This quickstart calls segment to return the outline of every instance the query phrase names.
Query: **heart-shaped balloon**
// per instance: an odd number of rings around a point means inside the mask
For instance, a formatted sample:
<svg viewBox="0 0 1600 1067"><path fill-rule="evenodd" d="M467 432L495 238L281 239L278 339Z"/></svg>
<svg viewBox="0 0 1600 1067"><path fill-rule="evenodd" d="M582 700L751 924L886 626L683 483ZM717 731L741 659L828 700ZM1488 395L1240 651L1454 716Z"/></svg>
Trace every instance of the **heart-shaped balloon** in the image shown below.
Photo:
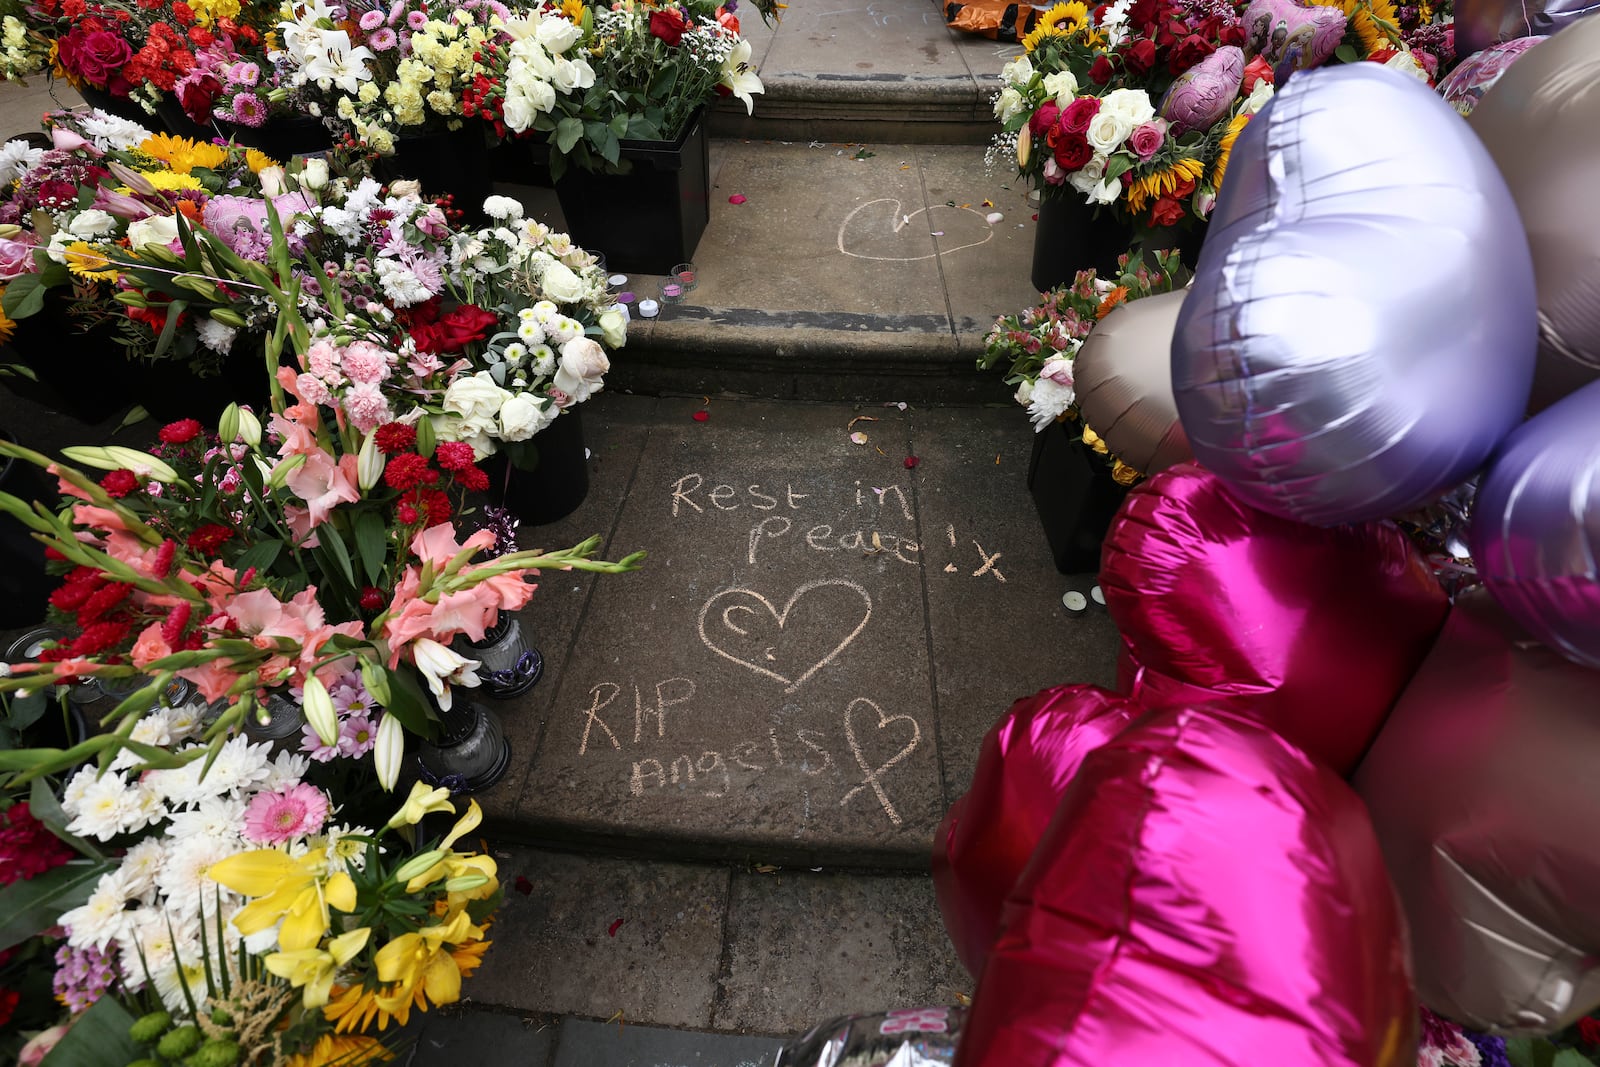
<svg viewBox="0 0 1600 1067"><path fill-rule="evenodd" d="M1600 172L1600 94L1592 89L1600 80L1600 18L1587 18L1525 53L1481 99L1469 117L1469 127L1483 142L1509 186L1531 246L1537 283L1540 339L1532 408L1539 410L1600 376L1600 239L1600 199L1592 193Z"/></svg>
<svg viewBox="0 0 1600 1067"><path fill-rule="evenodd" d="M1418 1014L1407 971L1404 929L1374 833L1359 797L1336 775L1248 717L1223 711L1171 708L1143 717L1083 760L1040 846L1005 905L1002 931L980 980L955 1067L1101 1067L1105 1065L1415 1067Z"/></svg>
<svg viewBox="0 0 1600 1067"><path fill-rule="evenodd" d="M1274 68L1293 51L1295 55L1294 69L1305 69L1319 66L1334 54L1345 33L1347 20L1341 8L1325 6L1305 6L1289 0L1254 0L1245 10L1243 24L1248 35L1246 49L1248 56L1261 55Z"/></svg>
<svg viewBox="0 0 1600 1067"><path fill-rule="evenodd" d="M1111 452L1136 469L1148 475L1192 458L1172 396L1170 348L1172 335L1187 290L1180 290L1120 304L1095 326L1072 362L1077 403L1085 421L1106 443Z"/></svg>
<svg viewBox="0 0 1600 1067"><path fill-rule="evenodd" d="M1418 994L1435 1011L1474 1027L1549 1033L1572 1024L1600 1004L1600 848L1594 830L1600 823L1600 792L1593 785L1600 759L1600 671L1578 666L1530 640L1481 588L1460 595L1438 642L1404 694L1352 781L1368 807L1410 923Z"/></svg>
<svg viewBox="0 0 1600 1067"><path fill-rule="evenodd" d="M1238 94L1242 83L1245 61L1243 51L1235 46L1222 46L1175 79L1159 104L1158 113L1171 124L1170 134L1175 137L1192 130L1208 130L1225 116Z"/></svg>
<svg viewBox="0 0 1600 1067"><path fill-rule="evenodd" d="M1520 38L1491 46L1472 55L1455 67L1448 76L1437 85L1437 92L1460 114L1469 116L1483 96L1501 77L1512 64L1534 46L1546 40L1544 36Z"/></svg>
<svg viewBox="0 0 1600 1067"><path fill-rule="evenodd" d="M1512 617L1539 639L1579 663L1600 668L1600 492L1600 382L1593 382L1530 419L1510 435L1483 478L1474 503L1470 541L1477 568L1489 590Z"/></svg>
<svg viewBox="0 0 1600 1067"><path fill-rule="evenodd" d="M1251 715L1343 774L1354 767L1432 642L1448 611L1444 592L1408 539L1391 524L1377 522L1325 529L1307 527L1241 504L1211 473L1186 463L1157 475L1132 490L1108 533L1102 551L1101 586L1136 667L1131 695L1147 708L1169 703L1219 703Z"/></svg>
<svg viewBox="0 0 1600 1067"><path fill-rule="evenodd" d="M1537 336L1532 264L1514 203L1491 159L1450 107L1415 79L1371 62L1305 71L1289 81L1238 137L1173 343L1173 390L1195 457L1255 506L1318 526L1393 516L1425 503L1472 474L1523 415L1531 385ZM1449 272L1418 265L1455 264Z"/></svg>
<svg viewBox="0 0 1600 1067"><path fill-rule="evenodd" d="M978 976L999 928L1002 905L1046 828L1068 784L1086 755L1118 734L1140 711L1132 701L1094 686L1074 685L1050 689L1017 701L984 737L971 788L953 804L936 833L933 860L934 883L945 926L970 974Z"/></svg>

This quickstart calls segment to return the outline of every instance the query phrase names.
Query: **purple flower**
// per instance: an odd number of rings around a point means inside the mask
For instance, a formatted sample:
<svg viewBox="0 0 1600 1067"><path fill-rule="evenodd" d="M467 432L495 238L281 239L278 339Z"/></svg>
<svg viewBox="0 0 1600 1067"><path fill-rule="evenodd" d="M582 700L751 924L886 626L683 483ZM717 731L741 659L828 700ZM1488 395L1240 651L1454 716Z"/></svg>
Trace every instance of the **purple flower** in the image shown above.
<svg viewBox="0 0 1600 1067"><path fill-rule="evenodd" d="M302 729L301 751L314 760L326 763L338 758L341 754L337 738L334 745L325 745L311 724L307 723Z"/></svg>
<svg viewBox="0 0 1600 1067"><path fill-rule="evenodd" d="M116 977L108 953L114 950L114 943L103 950L90 946L80 950L64 944L58 948L55 958L57 970L53 980L53 990L58 1000L74 1014L85 1010L103 995Z"/></svg>
<svg viewBox="0 0 1600 1067"><path fill-rule="evenodd" d="M342 754L351 758L361 757L372 749L376 739L376 725L365 715L353 715L342 723L339 741L339 748Z"/></svg>
<svg viewBox="0 0 1600 1067"><path fill-rule="evenodd" d="M1481 1059L1481 1067L1512 1067L1506 1051L1506 1043L1503 1037L1487 1035L1468 1030L1462 1030L1465 1035L1479 1051Z"/></svg>

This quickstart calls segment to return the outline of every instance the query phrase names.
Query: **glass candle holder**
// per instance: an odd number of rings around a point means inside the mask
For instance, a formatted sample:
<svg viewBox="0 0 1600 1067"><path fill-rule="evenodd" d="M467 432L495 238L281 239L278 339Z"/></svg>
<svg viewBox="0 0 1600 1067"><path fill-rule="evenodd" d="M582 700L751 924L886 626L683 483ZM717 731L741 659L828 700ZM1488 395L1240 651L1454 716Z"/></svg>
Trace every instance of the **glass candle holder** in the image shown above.
<svg viewBox="0 0 1600 1067"><path fill-rule="evenodd" d="M682 263L673 267L668 277L668 282L678 284L684 293L690 292L697 287L697 269L693 263Z"/></svg>
<svg viewBox="0 0 1600 1067"><path fill-rule="evenodd" d="M662 305L673 305L682 303L686 294L685 288L679 283L669 278L661 282L659 300Z"/></svg>

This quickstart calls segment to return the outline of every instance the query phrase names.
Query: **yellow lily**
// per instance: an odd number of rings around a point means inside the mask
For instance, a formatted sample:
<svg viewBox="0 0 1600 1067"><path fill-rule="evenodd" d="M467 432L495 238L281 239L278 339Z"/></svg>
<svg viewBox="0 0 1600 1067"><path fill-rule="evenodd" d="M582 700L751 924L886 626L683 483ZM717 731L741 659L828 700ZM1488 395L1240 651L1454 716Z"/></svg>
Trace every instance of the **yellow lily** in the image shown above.
<svg viewBox="0 0 1600 1067"><path fill-rule="evenodd" d="M210 867L209 876L227 888L254 899L234 916L232 923L246 937L283 920L278 939L281 951L292 952L315 947L329 928L328 906L350 913L356 909L357 897L354 882L342 872L327 876L326 848L317 848L296 859L272 848L235 854Z"/></svg>
<svg viewBox="0 0 1600 1067"><path fill-rule="evenodd" d="M379 980L394 987L387 994L376 998L380 1007L392 1013L411 1000L419 983L433 1004L453 1003L460 998L461 974L455 961L443 946L464 944L483 938L483 929L472 924L465 912L460 912L446 924L432 926L394 938L375 953L375 964Z"/></svg>
<svg viewBox="0 0 1600 1067"><path fill-rule="evenodd" d="M410 794L399 811L388 821L387 828L393 828L417 824L427 814L444 811L454 812L454 808L449 799L450 793L448 789L442 787L430 789L425 783L419 781L413 784Z"/></svg>
<svg viewBox="0 0 1600 1067"><path fill-rule="evenodd" d="M263 959L268 971L289 981L292 988L304 987L303 1002L306 1009L317 1009L327 1004L335 977L339 969L363 949L370 937L370 928L363 927L348 932L330 940L325 949L311 948L270 954Z"/></svg>
<svg viewBox="0 0 1600 1067"><path fill-rule="evenodd" d="M480 826L482 819L481 809L476 800L470 800L468 809L458 821L451 831L436 847L446 853L436 863L407 881L406 891L411 894L441 878L454 877L459 873L450 864L452 860L459 860L462 855L449 850L460 837ZM492 879L494 871L491 860L491 869L487 872Z"/></svg>
<svg viewBox="0 0 1600 1067"><path fill-rule="evenodd" d="M489 898L498 889L497 866L493 858L480 854L449 853L426 871L410 880L405 886L407 894L415 894L421 889L441 879L449 880L468 875L480 875L485 877L485 883L475 888L448 894L447 901L451 910L455 910L466 901Z"/></svg>

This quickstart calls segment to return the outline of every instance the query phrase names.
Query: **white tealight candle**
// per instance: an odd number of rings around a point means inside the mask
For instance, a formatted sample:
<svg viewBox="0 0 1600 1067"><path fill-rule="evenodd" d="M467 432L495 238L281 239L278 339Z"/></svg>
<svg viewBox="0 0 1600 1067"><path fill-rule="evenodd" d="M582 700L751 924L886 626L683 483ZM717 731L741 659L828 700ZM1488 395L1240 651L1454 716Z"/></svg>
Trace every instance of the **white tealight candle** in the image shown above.
<svg viewBox="0 0 1600 1067"><path fill-rule="evenodd" d="M608 285L613 288L620 288L628 283L628 276L624 274L614 274L609 276L608 281Z"/></svg>
<svg viewBox="0 0 1600 1067"><path fill-rule="evenodd" d="M645 318L653 318L658 314L659 308L658 302L652 299L643 299L638 302L638 310L640 315Z"/></svg>
<svg viewBox="0 0 1600 1067"><path fill-rule="evenodd" d="M1062 601L1065 608L1074 615L1083 613L1087 608L1089 600L1079 591L1068 591L1062 596Z"/></svg>

